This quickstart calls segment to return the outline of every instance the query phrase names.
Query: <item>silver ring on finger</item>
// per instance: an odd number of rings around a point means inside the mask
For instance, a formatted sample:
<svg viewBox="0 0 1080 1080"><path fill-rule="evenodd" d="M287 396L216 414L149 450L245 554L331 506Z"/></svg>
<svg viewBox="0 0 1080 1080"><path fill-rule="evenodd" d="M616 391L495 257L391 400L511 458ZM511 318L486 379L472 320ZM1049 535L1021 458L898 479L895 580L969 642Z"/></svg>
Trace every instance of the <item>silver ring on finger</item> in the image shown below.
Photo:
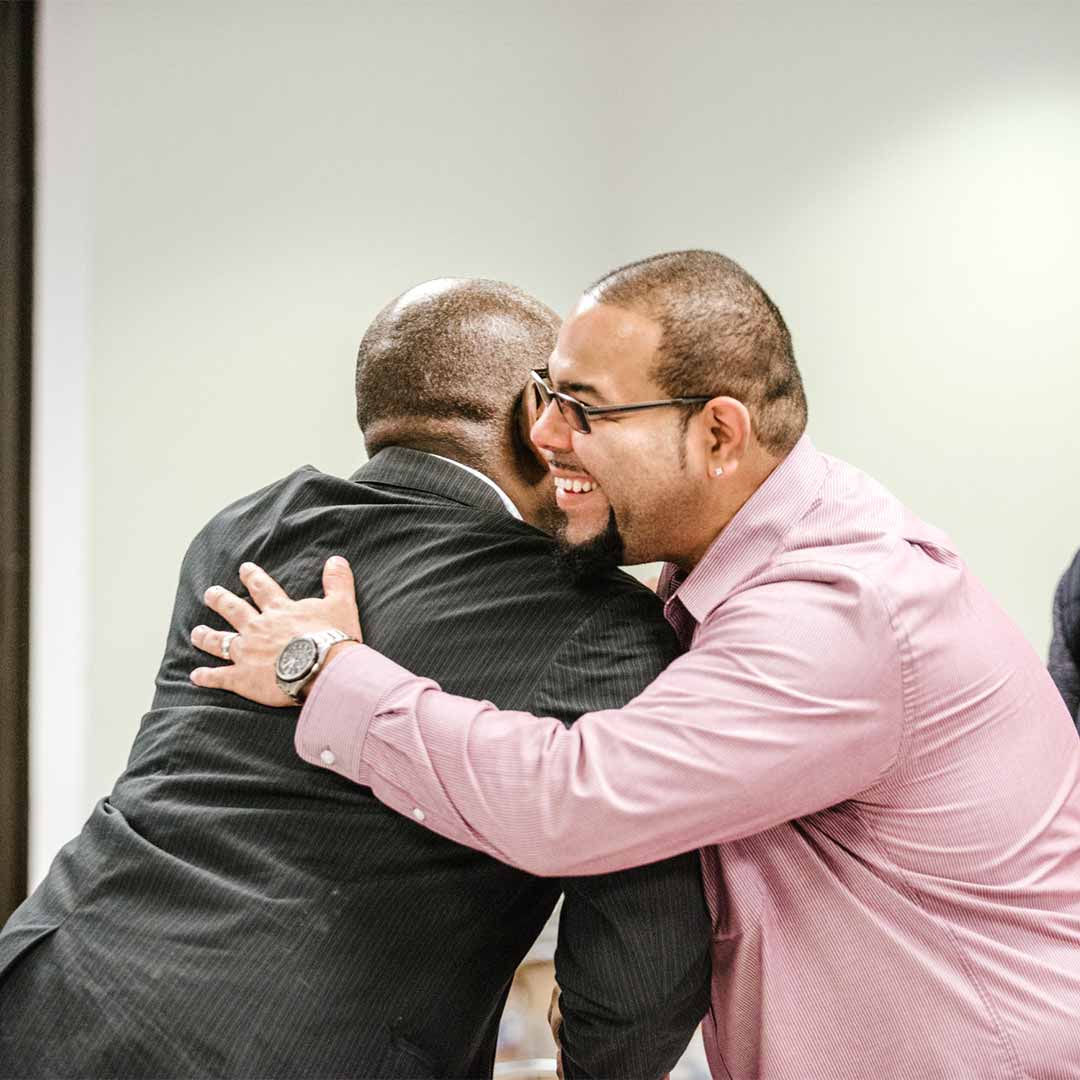
<svg viewBox="0 0 1080 1080"><path fill-rule="evenodd" d="M240 636L238 633L232 632L224 635L222 639L221 648L222 657L227 661L231 662L230 650L234 640Z"/></svg>

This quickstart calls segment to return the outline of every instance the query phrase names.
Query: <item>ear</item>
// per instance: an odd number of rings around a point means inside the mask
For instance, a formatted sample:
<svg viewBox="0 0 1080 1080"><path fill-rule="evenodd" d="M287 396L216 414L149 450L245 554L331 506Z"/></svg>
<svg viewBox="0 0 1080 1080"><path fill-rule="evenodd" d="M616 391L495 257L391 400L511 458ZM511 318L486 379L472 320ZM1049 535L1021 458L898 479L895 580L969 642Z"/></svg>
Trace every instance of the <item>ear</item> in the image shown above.
<svg viewBox="0 0 1080 1080"><path fill-rule="evenodd" d="M537 401L537 397L531 377L526 383L519 400L519 407L517 411L521 432L526 442L530 440L530 433L540 414L542 409Z"/></svg>
<svg viewBox="0 0 1080 1080"><path fill-rule="evenodd" d="M749 447L752 433L752 425L749 411L743 403L732 397L718 397L711 400L705 405L702 416L704 426L705 446L704 460L711 479L720 480L730 476L736 472Z"/></svg>
<svg viewBox="0 0 1080 1080"><path fill-rule="evenodd" d="M548 478L548 467L542 453L531 438L531 431L539 414L535 401L535 395L530 382L516 400L512 418L511 433L512 464L517 475L529 485L537 485Z"/></svg>

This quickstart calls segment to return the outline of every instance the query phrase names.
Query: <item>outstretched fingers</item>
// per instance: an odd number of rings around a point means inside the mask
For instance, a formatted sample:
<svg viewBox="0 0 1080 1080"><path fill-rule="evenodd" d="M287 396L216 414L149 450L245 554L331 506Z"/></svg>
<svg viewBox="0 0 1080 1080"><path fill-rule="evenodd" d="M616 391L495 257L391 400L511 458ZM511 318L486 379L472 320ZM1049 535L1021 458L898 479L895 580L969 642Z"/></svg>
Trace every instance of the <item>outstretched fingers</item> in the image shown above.
<svg viewBox="0 0 1080 1080"><path fill-rule="evenodd" d="M215 585L207 589L204 595L204 601L206 605L220 615L236 630L242 633L246 627L258 613L253 606L223 587Z"/></svg>
<svg viewBox="0 0 1080 1080"><path fill-rule="evenodd" d="M290 598L273 577L254 563L246 562L239 567L239 576L260 611L289 602Z"/></svg>
<svg viewBox="0 0 1080 1080"><path fill-rule="evenodd" d="M222 659L235 659L232 650L234 641L239 639L235 631L218 631L204 625L198 625L191 631L191 641L200 650ZM230 642L230 655L226 655L224 644L228 638Z"/></svg>
<svg viewBox="0 0 1080 1080"><path fill-rule="evenodd" d="M294 707L296 703L276 682L276 662L284 647L294 638L335 627L359 641L360 631L354 580L347 561L337 556L326 563L323 574L324 596L292 600L271 576L253 563L243 563L239 576L251 595L251 604L218 585L206 590L205 604L229 623L239 636L200 625L191 632L191 641L199 650L232 663L219 667L201 667L192 672L191 680L196 686L227 690L264 705Z"/></svg>
<svg viewBox="0 0 1080 1080"><path fill-rule="evenodd" d="M235 691L236 683L236 668L232 666L223 666L211 668L198 668L192 671L190 675L191 682L199 687Z"/></svg>

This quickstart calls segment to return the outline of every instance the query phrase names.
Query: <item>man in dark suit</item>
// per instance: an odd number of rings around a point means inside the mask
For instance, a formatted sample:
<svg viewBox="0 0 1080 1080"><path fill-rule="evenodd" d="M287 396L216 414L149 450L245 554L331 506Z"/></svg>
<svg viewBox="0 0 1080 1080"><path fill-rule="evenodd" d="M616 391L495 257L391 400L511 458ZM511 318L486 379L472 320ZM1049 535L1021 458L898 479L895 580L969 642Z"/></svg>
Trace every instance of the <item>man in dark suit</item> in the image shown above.
<svg viewBox="0 0 1080 1080"><path fill-rule="evenodd" d="M643 689L677 650L654 595L618 572L585 585L555 561L553 540L533 525L556 520L546 472L527 442L527 371L543 364L558 331L554 313L518 291L494 282L440 281L416 288L383 310L363 339L357 365L358 412L371 460L347 481L304 467L223 510L195 538L185 559L153 706L144 718L124 774L0 935L0 1076L470 1077L491 1075L499 1016L514 971L564 891L556 961L564 1017L561 1038L566 1076L657 1077L674 1065L707 1006L709 929L695 854L620 873L560 881L535 878L437 836L382 807L367 790L300 761L292 749L295 715L193 687L187 676L201 658L188 639L209 585L222 581L239 591L235 566L256 559L295 594L314 593L325 558L338 553L366 572L361 596L367 640L408 667L423 669L460 694L565 719L621 704Z"/></svg>

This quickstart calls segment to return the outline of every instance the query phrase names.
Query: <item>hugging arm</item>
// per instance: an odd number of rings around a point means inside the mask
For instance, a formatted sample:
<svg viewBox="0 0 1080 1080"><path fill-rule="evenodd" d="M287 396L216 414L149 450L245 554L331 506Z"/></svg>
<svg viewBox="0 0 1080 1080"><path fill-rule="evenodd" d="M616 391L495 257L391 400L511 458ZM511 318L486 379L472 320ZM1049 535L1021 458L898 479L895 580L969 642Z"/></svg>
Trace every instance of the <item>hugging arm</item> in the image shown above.
<svg viewBox="0 0 1080 1080"><path fill-rule="evenodd" d="M563 879L564 898L556 954L556 975L561 991L562 1024L559 1033L564 1077L660 1077L675 1066L706 1010L709 992L711 923L705 903L696 851L617 873ZM625 702L647 684L675 654L675 643L651 596L634 594L611 603L583 624L561 648L534 705L534 711L568 717Z"/></svg>
<svg viewBox="0 0 1080 1080"><path fill-rule="evenodd" d="M660 1077L676 1063L707 1007L709 984L710 920L704 900L697 855L691 851L653 864L601 875L563 880L565 899L556 955L557 975L562 987L563 1072L566 1077ZM592 710L617 708L644 689L677 654L677 645L653 594L634 587L601 604L562 642L532 694L531 709L567 723ZM209 589L206 600L240 635L196 626L191 638L202 651L221 658L223 641L229 639L232 664L193 671L192 682L235 692L268 705L292 704L274 683L273 660L292 636L329 626L342 627L360 638L352 574L343 560L330 559L324 570L325 597L293 602L265 572L247 563L239 573L257 608L224 589ZM334 687L320 679L315 684L308 705L319 703L349 746L341 746L341 765L329 750L322 729L299 724L296 745L305 759L345 769L351 780L366 782L357 765L364 738L349 721L356 704L348 690L339 702ZM536 824L525 798L505 809ZM426 819L415 806L412 817Z"/></svg>

